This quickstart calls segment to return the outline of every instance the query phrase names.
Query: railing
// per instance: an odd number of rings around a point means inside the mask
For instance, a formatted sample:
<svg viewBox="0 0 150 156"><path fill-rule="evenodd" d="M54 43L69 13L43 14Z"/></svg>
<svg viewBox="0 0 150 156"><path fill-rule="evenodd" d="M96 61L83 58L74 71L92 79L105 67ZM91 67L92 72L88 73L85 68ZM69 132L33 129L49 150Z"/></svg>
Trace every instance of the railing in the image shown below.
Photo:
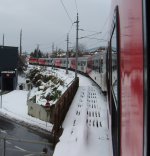
<svg viewBox="0 0 150 156"><path fill-rule="evenodd" d="M51 155L50 153L48 149L52 149L52 144L52 143L43 142L31 140L20 139L4 137L0 137L0 155L3 156L11 155L28 156L51 156L52 154L52 150L51 151ZM21 145L22 143L22 147ZM33 150L32 148L33 146Z"/></svg>
<svg viewBox="0 0 150 156"><path fill-rule="evenodd" d="M52 132L54 136L54 145L58 142L59 138L62 133L63 129L62 128L62 124L64 120L70 106L75 95L79 85L79 78L77 78L79 77L75 78L71 85L69 87L65 92L60 98L55 105L54 118L54 124Z"/></svg>

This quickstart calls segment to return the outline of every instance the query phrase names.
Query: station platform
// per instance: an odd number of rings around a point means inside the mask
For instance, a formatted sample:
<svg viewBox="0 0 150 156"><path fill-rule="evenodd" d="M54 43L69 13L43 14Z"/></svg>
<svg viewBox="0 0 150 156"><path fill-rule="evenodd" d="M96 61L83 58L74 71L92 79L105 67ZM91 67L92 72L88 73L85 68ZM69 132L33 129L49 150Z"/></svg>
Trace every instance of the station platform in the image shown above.
<svg viewBox="0 0 150 156"><path fill-rule="evenodd" d="M110 123L110 117L107 103L106 98L100 91L100 89L95 86L91 85L87 85L81 86L81 83L67 114L62 126L63 126L63 132L59 142L57 143L53 156L68 156L66 155L73 156L112 156L113 154L112 145L112 141Z"/></svg>

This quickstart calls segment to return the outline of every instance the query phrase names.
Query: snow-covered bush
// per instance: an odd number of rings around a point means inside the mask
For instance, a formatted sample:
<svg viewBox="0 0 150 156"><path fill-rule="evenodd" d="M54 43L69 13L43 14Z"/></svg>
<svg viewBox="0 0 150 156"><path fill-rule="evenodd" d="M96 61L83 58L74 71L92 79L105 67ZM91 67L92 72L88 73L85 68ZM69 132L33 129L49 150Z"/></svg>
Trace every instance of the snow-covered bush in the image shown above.
<svg viewBox="0 0 150 156"><path fill-rule="evenodd" d="M27 74L27 78L30 79L30 80L37 89L38 92L36 93L37 97L39 92L41 96L40 97L41 100L40 101L43 99L44 101L44 99L52 102L52 103L56 102L57 99L61 96L62 92L57 88L62 88L59 86L64 86L64 81L57 77L55 76L57 75L47 74L45 71L45 69L37 68L33 68L35 69L31 69Z"/></svg>

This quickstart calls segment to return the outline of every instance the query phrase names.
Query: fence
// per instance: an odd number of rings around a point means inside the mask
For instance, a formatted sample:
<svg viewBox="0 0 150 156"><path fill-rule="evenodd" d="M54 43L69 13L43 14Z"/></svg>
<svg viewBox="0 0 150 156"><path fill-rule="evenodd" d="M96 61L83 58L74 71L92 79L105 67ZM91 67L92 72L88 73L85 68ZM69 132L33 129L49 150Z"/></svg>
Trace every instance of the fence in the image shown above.
<svg viewBox="0 0 150 156"><path fill-rule="evenodd" d="M53 128L52 132L54 139L54 146L57 143L60 136L63 130L62 129L62 124L68 111L68 110L75 95L79 85L79 79L78 77L76 78L67 86L68 88L65 92L59 99L54 106L55 107L48 110L50 115L50 116L45 119L48 119L52 124L53 122ZM33 105L31 101L28 101L28 106L31 106L31 103L33 108ZM39 111L41 109L36 109L34 110L38 112L38 113L34 113L34 114L38 114L39 116ZM29 114L32 114L34 112L32 110L32 113L29 110ZM30 92L29 91L28 98L30 94ZM44 113L42 114L47 114L48 113ZM43 113L40 113L41 114Z"/></svg>
<svg viewBox="0 0 150 156"><path fill-rule="evenodd" d="M15 155L24 156L51 156L53 152L52 149L52 143L42 142L31 140L26 140L13 138L1 137L0 138L0 155L3 156ZM48 150L49 148L50 150L50 151Z"/></svg>
<svg viewBox="0 0 150 156"><path fill-rule="evenodd" d="M70 106L75 95L79 85L79 78L77 78L79 77L75 78L73 82L66 91L60 98L55 105L54 118L54 124L52 132L54 136L54 145L58 142L59 138L62 133L63 129L62 128L62 124L64 120Z"/></svg>

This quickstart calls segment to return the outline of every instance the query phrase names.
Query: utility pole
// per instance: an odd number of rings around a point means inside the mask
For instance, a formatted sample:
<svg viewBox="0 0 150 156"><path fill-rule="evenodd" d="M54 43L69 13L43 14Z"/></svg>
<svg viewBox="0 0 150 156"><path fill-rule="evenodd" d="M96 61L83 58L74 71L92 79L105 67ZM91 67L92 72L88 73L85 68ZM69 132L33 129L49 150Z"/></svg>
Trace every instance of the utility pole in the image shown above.
<svg viewBox="0 0 150 156"><path fill-rule="evenodd" d="M78 34L79 26L78 13L77 14L77 21L73 23L76 23L76 61L75 74L75 78L77 78L77 73L78 59Z"/></svg>
<svg viewBox="0 0 150 156"><path fill-rule="evenodd" d="M5 37L3 33L3 44L2 44L4 47L4 39Z"/></svg>
<svg viewBox="0 0 150 156"><path fill-rule="evenodd" d="M66 39L67 43L67 47L66 58L67 58L66 61L66 74L68 74L68 53L69 41L69 34L67 34L67 41Z"/></svg>
<svg viewBox="0 0 150 156"><path fill-rule="evenodd" d="M56 49L56 53L58 50L57 45L55 49Z"/></svg>
<svg viewBox="0 0 150 156"><path fill-rule="evenodd" d="M2 70L1 73L1 77L0 81L1 85L1 103L0 108L2 108L2 99L3 87L3 83Z"/></svg>
<svg viewBox="0 0 150 156"><path fill-rule="evenodd" d="M54 51L54 43L52 43L52 54Z"/></svg>
<svg viewBox="0 0 150 156"><path fill-rule="evenodd" d="M22 54L22 30L21 28L20 35L20 57Z"/></svg>
<svg viewBox="0 0 150 156"><path fill-rule="evenodd" d="M39 48L39 44L37 44L37 51L36 56L38 59Z"/></svg>

